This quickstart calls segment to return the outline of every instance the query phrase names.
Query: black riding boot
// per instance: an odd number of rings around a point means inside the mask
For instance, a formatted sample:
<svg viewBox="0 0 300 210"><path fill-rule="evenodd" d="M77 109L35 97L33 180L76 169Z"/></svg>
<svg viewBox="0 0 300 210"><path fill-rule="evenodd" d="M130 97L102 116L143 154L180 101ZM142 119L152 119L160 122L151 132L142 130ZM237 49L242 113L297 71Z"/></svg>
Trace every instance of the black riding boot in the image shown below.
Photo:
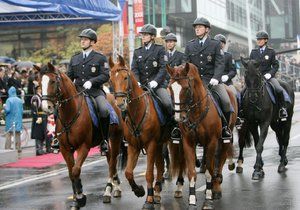
<svg viewBox="0 0 300 210"><path fill-rule="evenodd" d="M230 143L230 142L232 138L232 133L230 129L229 128L228 123L230 120L230 114L232 113L228 112L224 112L224 117L222 117L222 138L224 143ZM227 141L230 140L229 142Z"/></svg>
<svg viewBox="0 0 300 210"><path fill-rule="evenodd" d="M43 141L39 139L34 140L36 141L36 156L43 155L44 154L43 147Z"/></svg>
<svg viewBox="0 0 300 210"><path fill-rule="evenodd" d="M174 116L170 118L170 122L168 123L170 123L172 128L173 128L171 132L171 137L172 143L177 144L179 144L180 143L182 139L182 135L180 130L178 126L178 122L174 119Z"/></svg>
<svg viewBox="0 0 300 210"><path fill-rule="evenodd" d="M279 108L280 106L279 113L279 118L281 121L285 121L288 119L285 119L289 116L288 115L287 111L285 107L285 103L283 93L279 95L281 96L279 98L278 96L279 102Z"/></svg>
<svg viewBox="0 0 300 210"><path fill-rule="evenodd" d="M101 155L104 156L106 156L108 152L108 142L109 132L110 116L104 118L100 118L101 126L103 137L103 139L101 143L100 144Z"/></svg>

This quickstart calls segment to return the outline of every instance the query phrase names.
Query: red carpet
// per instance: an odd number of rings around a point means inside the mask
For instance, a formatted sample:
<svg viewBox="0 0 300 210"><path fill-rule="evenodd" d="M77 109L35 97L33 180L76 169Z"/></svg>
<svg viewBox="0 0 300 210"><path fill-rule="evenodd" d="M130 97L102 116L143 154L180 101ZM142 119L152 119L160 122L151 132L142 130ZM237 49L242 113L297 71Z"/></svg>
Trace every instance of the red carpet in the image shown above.
<svg viewBox="0 0 300 210"><path fill-rule="evenodd" d="M27 157L19 159L17 162L11 163L6 164L1 166L2 167L23 168L42 168L52 166L60 163L65 161L64 160L63 157L61 153L57 154L49 153L51 154L47 154L39 156ZM98 147L97 147L90 149L88 156L94 155L95 154L100 153ZM76 152L75 155L76 157Z"/></svg>

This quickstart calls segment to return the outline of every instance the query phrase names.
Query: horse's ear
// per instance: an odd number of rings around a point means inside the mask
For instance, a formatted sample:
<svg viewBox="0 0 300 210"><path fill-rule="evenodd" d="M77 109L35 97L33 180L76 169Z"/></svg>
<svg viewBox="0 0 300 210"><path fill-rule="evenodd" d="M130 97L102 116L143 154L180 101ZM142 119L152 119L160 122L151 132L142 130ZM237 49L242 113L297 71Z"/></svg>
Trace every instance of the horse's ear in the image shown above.
<svg viewBox="0 0 300 210"><path fill-rule="evenodd" d="M112 60L112 56L110 56L109 59L109 65L111 69L113 68L115 64L114 63L113 58Z"/></svg>
<svg viewBox="0 0 300 210"><path fill-rule="evenodd" d="M125 65L125 61L123 57L119 54L118 55L118 60L120 65L124 67Z"/></svg>
<svg viewBox="0 0 300 210"><path fill-rule="evenodd" d="M185 76L189 73L190 68L190 64L188 62L186 63L185 64L185 68L184 66L183 72Z"/></svg>
<svg viewBox="0 0 300 210"><path fill-rule="evenodd" d="M55 72L56 71L54 66L49 62L48 61L47 65L50 72Z"/></svg>
<svg viewBox="0 0 300 210"><path fill-rule="evenodd" d="M38 66L34 64L33 66L39 73L41 70L42 69Z"/></svg>
<svg viewBox="0 0 300 210"><path fill-rule="evenodd" d="M241 61L243 65L246 69L248 68L248 64L242 56L241 57Z"/></svg>
<svg viewBox="0 0 300 210"><path fill-rule="evenodd" d="M166 67L167 71L171 77L173 75L174 69L173 68L168 65L170 64L167 64Z"/></svg>

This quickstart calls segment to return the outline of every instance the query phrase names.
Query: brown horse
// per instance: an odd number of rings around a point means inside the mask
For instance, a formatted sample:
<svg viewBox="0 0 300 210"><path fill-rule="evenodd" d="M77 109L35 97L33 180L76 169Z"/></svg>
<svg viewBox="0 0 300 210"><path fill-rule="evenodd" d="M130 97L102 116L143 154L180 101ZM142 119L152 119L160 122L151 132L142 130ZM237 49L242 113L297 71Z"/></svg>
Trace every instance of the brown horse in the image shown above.
<svg viewBox="0 0 300 210"><path fill-rule="evenodd" d="M55 69L53 65L49 63L41 69L35 65L35 68L41 72L42 102L42 107L45 112L52 113L57 109L56 130L56 134L60 144L60 150L67 164L70 179L72 183L73 195L72 209L78 209L86 205L86 197L83 193L81 180L80 178L81 168L91 148L99 145L103 138L101 132L99 138L93 140L93 135L97 134L92 121L83 91L78 92L75 86L67 75ZM110 138L109 143L110 147L107 159L109 166L109 179L105 191L103 202L110 202L111 194L113 189L112 185L113 183L115 188L114 197L121 197L121 191L119 185L120 182L118 176L116 166L120 145L123 139L123 135L122 124L118 125L114 124L109 127ZM121 122L120 112L118 108L114 106L115 102L111 99L111 103L114 107L115 111L119 114L119 121ZM75 150L77 154L76 160L74 157Z"/></svg>
<svg viewBox="0 0 300 210"><path fill-rule="evenodd" d="M204 85L198 73L197 67L190 63L186 63L186 65L173 68L166 66L171 78L169 86L175 107L175 118L178 122L183 136L183 145L184 155L186 160L189 183L189 205L196 205L195 185L197 176L196 177L195 164L195 147L198 142L205 148L206 152L204 157L206 161L206 170L205 174L206 178L206 199L203 205L203 209L209 209L213 208L212 197L221 197L222 168L230 151L232 151L232 144L228 143L223 143L221 140L221 121L211 95ZM231 103L234 105L235 111L231 118L230 126L233 126L235 122L237 110L237 105L236 100L232 92L227 87L227 91L230 96Z"/></svg>
<svg viewBox="0 0 300 210"><path fill-rule="evenodd" d="M136 166L141 149L145 149L147 154L147 168L146 172L147 190L147 197L143 209L154 209L154 200L157 204L161 199L160 193L161 191L161 184L163 177L164 164L163 163L162 151L163 143L169 139L170 129L166 127L161 126L159 120L153 101L148 91L144 91L138 84L133 73L130 69L126 67L124 59L119 55L119 63L114 63L110 57L109 62L111 69L111 76L110 76L112 88L114 89L114 93L118 105L125 114L124 125L124 134L125 138L128 142L128 157L127 166L125 170L125 175L132 189L137 197L141 197L145 195L144 187L135 183L133 171ZM153 189L154 175L154 164L156 165L157 171L156 183Z"/></svg>

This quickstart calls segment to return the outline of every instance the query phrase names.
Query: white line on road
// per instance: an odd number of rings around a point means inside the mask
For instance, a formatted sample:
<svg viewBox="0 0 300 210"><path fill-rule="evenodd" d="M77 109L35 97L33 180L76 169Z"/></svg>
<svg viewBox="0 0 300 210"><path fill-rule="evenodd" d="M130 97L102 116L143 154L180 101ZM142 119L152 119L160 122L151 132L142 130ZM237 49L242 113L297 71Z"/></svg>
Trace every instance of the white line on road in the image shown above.
<svg viewBox="0 0 300 210"><path fill-rule="evenodd" d="M20 185L42 179L47 178L65 173L68 171L67 168L62 168L64 169L53 170L55 171L47 172L42 174L36 175L34 175L17 180L8 182L6 182L0 185L0 191L6 189L7 189ZM82 166L83 167L91 166L92 165L97 164L106 160L106 158L105 158L98 160L87 163Z"/></svg>

